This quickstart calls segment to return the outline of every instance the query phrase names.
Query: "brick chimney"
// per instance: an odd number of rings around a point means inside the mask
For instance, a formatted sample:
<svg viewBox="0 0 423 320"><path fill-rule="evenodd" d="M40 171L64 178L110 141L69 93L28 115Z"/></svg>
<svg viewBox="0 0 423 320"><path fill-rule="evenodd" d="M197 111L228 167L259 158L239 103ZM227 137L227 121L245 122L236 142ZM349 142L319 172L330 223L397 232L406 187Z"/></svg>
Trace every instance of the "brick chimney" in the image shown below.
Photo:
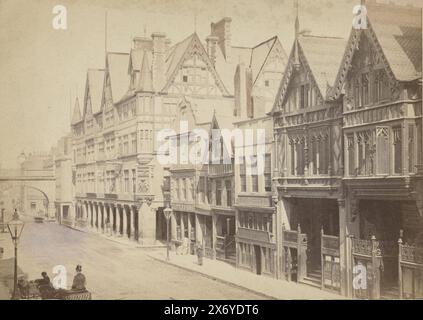
<svg viewBox="0 0 423 320"><path fill-rule="evenodd" d="M231 34L230 27L232 19L230 17L226 17L216 23L212 23L211 26L211 35L214 36L218 37L218 44L221 49L224 56L227 61L231 58Z"/></svg>
<svg viewBox="0 0 423 320"><path fill-rule="evenodd" d="M234 115L242 119L254 117L253 105L253 101L251 93L252 89L252 75L251 68L245 66L245 64L241 62L236 69L234 80L234 84L235 106Z"/></svg>
<svg viewBox="0 0 423 320"><path fill-rule="evenodd" d="M165 84L165 66L166 44L166 34L156 32L151 35L152 39L152 56L153 54L152 63L153 90L157 92L161 90Z"/></svg>
<svg viewBox="0 0 423 320"><path fill-rule="evenodd" d="M216 60L216 54L217 46L219 38L215 36L208 36L206 39L207 49L207 53L211 60L214 67Z"/></svg>

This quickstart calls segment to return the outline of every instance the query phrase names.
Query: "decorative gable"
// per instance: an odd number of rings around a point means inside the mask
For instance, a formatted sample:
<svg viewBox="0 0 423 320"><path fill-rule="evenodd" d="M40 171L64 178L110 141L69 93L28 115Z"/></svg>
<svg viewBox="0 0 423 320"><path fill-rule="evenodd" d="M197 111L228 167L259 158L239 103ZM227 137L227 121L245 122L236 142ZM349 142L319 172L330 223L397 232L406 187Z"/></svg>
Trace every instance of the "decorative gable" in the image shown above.
<svg viewBox="0 0 423 320"><path fill-rule="evenodd" d="M197 95L220 96L229 95L229 94L222 82L211 62L201 42L195 33L191 38L190 42L174 70L170 70L170 72L167 84L163 90L169 93L172 93L188 95Z"/></svg>
<svg viewBox="0 0 423 320"><path fill-rule="evenodd" d="M306 58L303 53L299 45L294 44L279 89L277 94L272 112L278 111L283 112L290 112L306 108L310 106L317 106L323 104L323 94L318 87L315 79ZM295 52L296 45L298 45L298 63Z"/></svg>
<svg viewBox="0 0 423 320"><path fill-rule="evenodd" d="M372 28L369 21L367 30L352 30L336 80L335 85L330 94L332 99L336 99L347 90L351 90L353 85L351 81L355 78L354 73L357 76L359 72L363 74L372 70L380 71L386 78L384 85L389 86L390 96L392 100L398 99L400 94L399 84L387 60ZM351 98L347 97L347 105L352 105Z"/></svg>

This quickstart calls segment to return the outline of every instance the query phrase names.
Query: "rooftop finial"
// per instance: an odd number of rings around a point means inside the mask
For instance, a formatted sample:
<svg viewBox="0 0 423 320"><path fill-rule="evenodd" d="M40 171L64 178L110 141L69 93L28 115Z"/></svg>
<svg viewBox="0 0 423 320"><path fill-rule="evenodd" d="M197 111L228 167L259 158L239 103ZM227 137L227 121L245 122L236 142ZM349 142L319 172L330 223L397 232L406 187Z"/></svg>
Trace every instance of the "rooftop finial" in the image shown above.
<svg viewBox="0 0 423 320"><path fill-rule="evenodd" d="M296 11L295 28L295 37L294 44L295 48L294 55L294 67L297 71L300 65L299 58L298 46L299 34L300 34L299 29L298 8L298 0L294 0L294 7Z"/></svg>
<svg viewBox="0 0 423 320"><path fill-rule="evenodd" d="M295 26L295 38L297 39L299 35L299 5L298 0L294 0L294 6L296 11Z"/></svg>
<svg viewBox="0 0 423 320"><path fill-rule="evenodd" d="M108 23L107 19L108 17L108 13L106 9L105 14L105 40L104 38L105 44L104 42L105 48L105 62L107 59L107 40L108 34L107 36Z"/></svg>

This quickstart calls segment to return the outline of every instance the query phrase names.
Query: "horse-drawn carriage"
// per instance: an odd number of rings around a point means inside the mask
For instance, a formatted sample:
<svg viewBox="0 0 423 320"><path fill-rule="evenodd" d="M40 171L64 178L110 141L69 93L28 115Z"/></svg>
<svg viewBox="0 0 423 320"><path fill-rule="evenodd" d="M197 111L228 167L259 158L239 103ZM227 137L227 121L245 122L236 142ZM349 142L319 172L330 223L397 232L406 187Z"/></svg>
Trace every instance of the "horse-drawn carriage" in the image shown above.
<svg viewBox="0 0 423 320"><path fill-rule="evenodd" d="M51 285L41 284L36 280L28 281L21 279L18 283L18 287L20 294L20 298L26 300L32 299L53 300L91 300L91 293L87 290L74 290L56 289Z"/></svg>
<svg viewBox="0 0 423 320"><path fill-rule="evenodd" d="M45 213L43 211L39 210L34 216L34 222L39 223L43 223L45 218L44 219Z"/></svg>

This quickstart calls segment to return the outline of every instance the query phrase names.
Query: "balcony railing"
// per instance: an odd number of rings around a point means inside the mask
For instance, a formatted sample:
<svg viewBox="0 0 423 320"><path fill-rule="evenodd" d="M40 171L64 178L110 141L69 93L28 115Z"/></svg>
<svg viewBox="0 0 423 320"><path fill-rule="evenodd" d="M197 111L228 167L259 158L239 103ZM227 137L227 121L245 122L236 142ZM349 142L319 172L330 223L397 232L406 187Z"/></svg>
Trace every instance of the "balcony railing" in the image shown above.
<svg viewBox="0 0 423 320"><path fill-rule="evenodd" d="M236 205L238 206L257 207L261 208L266 207L271 207L273 206L272 201L272 197L267 195L241 195L243 194L239 195L238 196Z"/></svg>
<svg viewBox="0 0 423 320"><path fill-rule="evenodd" d="M273 242L273 234L267 231L262 230L252 229L242 227L238 227L238 229L237 236L241 238L248 239L261 242Z"/></svg>
<svg viewBox="0 0 423 320"><path fill-rule="evenodd" d="M209 175L212 176L230 175L234 173L233 166L232 164L211 164L208 166L209 170Z"/></svg>
<svg viewBox="0 0 423 320"><path fill-rule="evenodd" d="M335 187L339 185L341 177L333 176L292 176L288 177L279 177L272 179L277 181L279 187L297 187L301 186L302 187L306 186L313 187Z"/></svg>

